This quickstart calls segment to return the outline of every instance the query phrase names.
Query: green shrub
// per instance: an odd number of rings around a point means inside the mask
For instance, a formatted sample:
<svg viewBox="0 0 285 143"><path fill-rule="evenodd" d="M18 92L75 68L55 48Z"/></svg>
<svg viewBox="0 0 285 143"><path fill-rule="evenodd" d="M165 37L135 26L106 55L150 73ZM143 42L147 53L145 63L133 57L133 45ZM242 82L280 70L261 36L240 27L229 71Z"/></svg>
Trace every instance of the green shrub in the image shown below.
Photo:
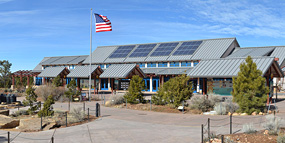
<svg viewBox="0 0 285 143"><path fill-rule="evenodd" d="M189 77L184 74L171 79L164 83L162 87L160 87L157 94L152 97L152 100L154 104L159 105L167 104L171 104L175 105L175 107L181 106L183 101L184 102L189 99L193 96L192 82L191 82L188 84L190 77Z"/></svg>
<svg viewBox="0 0 285 143"><path fill-rule="evenodd" d="M29 114L33 114L35 110L36 111L39 107L39 106L38 104L34 105L34 103L37 103L37 97L38 97L36 93L35 95L34 89L31 87L29 87L26 91L26 97L24 101L23 102L23 103L25 106L29 106L28 112Z"/></svg>
<svg viewBox="0 0 285 143"><path fill-rule="evenodd" d="M85 113L82 109L81 107L77 108L73 108L70 113L70 116L71 114L72 118L70 118L71 122L75 123L76 122L80 122L84 120L85 118Z"/></svg>
<svg viewBox="0 0 285 143"><path fill-rule="evenodd" d="M144 102L142 101L144 100L142 90L146 89L145 88L145 84L142 78L137 75L134 75L131 80L130 83L128 90L128 92L124 95L124 99L126 99L128 103L135 103L135 104L140 102ZM140 101L137 101L138 100Z"/></svg>
<svg viewBox="0 0 285 143"><path fill-rule="evenodd" d="M28 111L26 110L21 110L23 109L17 111L13 114L12 115L12 116L17 117L18 116L25 115L29 115Z"/></svg>
<svg viewBox="0 0 285 143"><path fill-rule="evenodd" d="M253 123L248 123L250 124L244 124L243 127L242 131L245 133L249 134L250 133L255 133L256 131L253 125Z"/></svg>
<svg viewBox="0 0 285 143"><path fill-rule="evenodd" d="M217 114L220 115L226 115L227 113L226 109L226 105L225 104L220 102L221 103L216 103L214 107L214 112L215 110Z"/></svg>
<svg viewBox="0 0 285 143"><path fill-rule="evenodd" d="M285 135L283 134L279 134L277 138L277 143L285 143Z"/></svg>
<svg viewBox="0 0 285 143"><path fill-rule="evenodd" d="M282 119L279 117L275 116L271 114L272 115L268 115L267 114L265 123L262 124L265 129L269 131L269 134L277 135L279 130L281 126Z"/></svg>
<svg viewBox="0 0 285 143"><path fill-rule="evenodd" d="M41 116L46 117L47 116L51 116L55 113L54 112L51 108L52 104L54 104L55 103L52 95L50 95L46 101L45 100L43 107L44 105L43 109L38 112L38 116L41 117Z"/></svg>
<svg viewBox="0 0 285 143"><path fill-rule="evenodd" d="M221 102L221 97L218 95L209 95L207 100L206 96L196 96L192 98L191 97L190 103L189 105L190 109L197 109L203 111L201 112L206 112L211 110L213 109L215 104L219 102Z"/></svg>

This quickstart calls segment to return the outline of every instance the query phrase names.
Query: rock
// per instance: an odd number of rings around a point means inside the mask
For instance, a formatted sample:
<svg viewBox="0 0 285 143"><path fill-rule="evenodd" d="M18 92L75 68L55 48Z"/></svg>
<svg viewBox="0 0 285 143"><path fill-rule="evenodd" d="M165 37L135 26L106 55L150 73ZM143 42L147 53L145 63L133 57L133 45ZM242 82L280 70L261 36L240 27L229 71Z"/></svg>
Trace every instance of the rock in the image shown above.
<svg viewBox="0 0 285 143"><path fill-rule="evenodd" d="M251 115L255 116L256 115L258 114L255 112L254 111Z"/></svg>
<svg viewBox="0 0 285 143"><path fill-rule="evenodd" d="M239 113L233 113L232 116L239 116Z"/></svg>
<svg viewBox="0 0 285 143"><path fill-rule="evenodd" d="M14 128L18 126L19 126L19 120L15 119L12 118L4 115L0 115L0 129L5 129Z"/></svg>
<svg viewBox="0 0 285 143"><path fill-rule="evenodd" d="M239 114L242 116L249 115L246 113L241 113L243 114Z"/></svg>
<svg viewBox="0 0 285 143"><path fill-rule="evenodd" d="M105 104L106 108L107 107L111 106L111 101L106 101Z"/></svg>
<svg viewBox="0 0 285 143"><path fill-rule="evenodd" d="M263 113L261 112L259 112L259 115L263 115Z"/></svg>
<svg viewBox="0 0 285 143"><path fill-rule="evenodd" d="M183 110L184 108L184 106L180 106L179 105L178 110Z"/></svg>
<svg viewBox="0 0 285 143"><path fill-rule="evenodd" d="M267 112L270 114L273 112L270 110Z"/></svg>
<svg viewBox="0 0 285 143"><path fill-rule="evenodd" d="M266 130L265 129L264 134L268 135L268 132L270 131Z"/></svg>
<svg viewBox="0 0 285 143"><path fill-rule="evenodd" d="M9 110L0 110L0 114L2 115L9 116Z"/></svg>
<svg viewBox="0 0 285 143"><path fill-rule="evenodd" d="M228 112L229 117L231 114L231 112Z"/></svg>

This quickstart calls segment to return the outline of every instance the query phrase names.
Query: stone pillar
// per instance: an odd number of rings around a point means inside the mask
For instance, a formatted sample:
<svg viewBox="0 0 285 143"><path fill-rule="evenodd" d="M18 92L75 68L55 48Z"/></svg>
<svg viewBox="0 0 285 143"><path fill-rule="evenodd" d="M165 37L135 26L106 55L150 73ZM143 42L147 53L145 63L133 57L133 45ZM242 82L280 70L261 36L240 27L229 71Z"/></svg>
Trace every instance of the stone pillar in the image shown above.
<svg viewBox="0 0 285 143"><path fill-rule="evenodd" d="M199 89L200 84L200 80L201 79L197 78L197 89L196 87L197 91L196 89L197 93L200 93L200 87Z"/></svg>
<svg viewBox="0 0 285 143"><path fill-rule="evenodd" d="M152 81L153 77L151 75L150 78L150 92L153 92L153 79Z"/></svg>

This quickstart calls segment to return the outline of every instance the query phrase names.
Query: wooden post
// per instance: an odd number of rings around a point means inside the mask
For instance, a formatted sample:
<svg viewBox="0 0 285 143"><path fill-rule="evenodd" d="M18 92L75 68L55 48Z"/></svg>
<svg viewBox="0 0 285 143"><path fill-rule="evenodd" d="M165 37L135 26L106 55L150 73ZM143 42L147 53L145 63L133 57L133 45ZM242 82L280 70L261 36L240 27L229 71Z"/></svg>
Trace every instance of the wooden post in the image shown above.
<svg viewBox="0 0 285 143"><path fill-rule="evenodd" d="M203 95L207 94L206 93L206 81L204 77L203 79Z"/></svg>
<svg viewBox="0 0 285 143"><path fill-rule="evenodd" d="M109 79L111 80L111 92L113 95L114 85L114 79L113 78Z"/></svg>
<svg viewBox="0 0 285 143"><path fill-rule="evenodd" d="M13 74L12 76L12 84L14 87L15 83L15 78Z"/></svg>
<svg viewBox="0 0 285 143"><path fill-rule="evenodd" d="M77 78L77 89L80 90L80 78Z"/></svg>
<svg viewBox="0 0 285 143"><path fill-rule="evenodd" d="M31 77L27 76L27 86L29 86L30 78Z"/></svg>
<svg viewBox="0 0 285 143"><path fill-rule="evenodd" d="M96 93L96 87L97 89L96 84L96 74L94 77L94 96Z"/></svg>

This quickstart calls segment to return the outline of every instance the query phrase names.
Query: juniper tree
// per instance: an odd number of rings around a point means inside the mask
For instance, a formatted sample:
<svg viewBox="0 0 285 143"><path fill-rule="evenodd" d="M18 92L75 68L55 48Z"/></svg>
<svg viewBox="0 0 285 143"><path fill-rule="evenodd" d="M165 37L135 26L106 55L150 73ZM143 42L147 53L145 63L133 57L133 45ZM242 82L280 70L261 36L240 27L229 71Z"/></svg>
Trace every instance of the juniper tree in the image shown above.
<svg viewBox="0 0 285 143"><path fill-rule="evenodd" d="M68 109L70 112L70 102L72 99L72 97L76 97L80 95L82 93L75 88L77 88L76 83L76 82L73 78L67 86L68 90L69 91L67 91L63 94L67 95L65 96L69 98L69 104Z"/></svg>
<svg viewBox="0 0 285 143"><path fill-rule="evenodd" d="M233 89L232 93L234 101L239 104L239 108L238 112L244 112L250 114L255 111L259 112L265 107L265 103L267 98L267 93L269 92L269 88L265 85L266 81L264 77L262 77L262 73L261 71L257 69L256 63L254 63L252 59L249 55L246 59L246 63L242 63L240 66L240 70L237 77L233 77Z"/></svg>
<svg viewBox="0 0 285 143"><path fill-rule="evenodd" d="M37 97L38 97L35 93L33 88L30 86L26 91L26 97L24 101L23 100L24 105L30 106L30 108L28 110L29 114L31 114L38 109L39 105L34 103L37 103Z"/></svg>
<svg viewBox="0 0 285 143"><path fill-rule="evenodd" d="M168 103L172 104L176 107L180 106L182 102L187 100L191 98L193 94L192 83L193 82L188 83L188 82L190 78L184 74L171 79L163 84L163 86L159 88L158 92L154 97L153 95L153 100L154 104L162 105Z"/></svg>
<svg viewBox="0 0 285 143"><path fill-rule="evenodd" d="M128 104L129 103L137 103L137 98L141 103L143 100L143 95L142 90L145 90L145 84L142 78L137 75L134 75L131 80L130 83L128 90L128 94L127 92L124 96L124 98L127 99Z"/></svg>
<svg viewBox="0 0 285 143"><path fill-rule="evenodd" d="M54 99L52 95L49 95L46 101L44 102L42 110L41 109L38 113L38 116L41 116L39 117L43 116L43 117L47 116L51 116L55 113L54 112L51 108L53 106L51 105L55 103L54 100Z"/></svg>
<svg viewBox="0 0 285 143"><path fill-rule="evenodd" d="M52 84L53 86L57 87L61 86L61 79L59 75L53 79Z"/></svg>

